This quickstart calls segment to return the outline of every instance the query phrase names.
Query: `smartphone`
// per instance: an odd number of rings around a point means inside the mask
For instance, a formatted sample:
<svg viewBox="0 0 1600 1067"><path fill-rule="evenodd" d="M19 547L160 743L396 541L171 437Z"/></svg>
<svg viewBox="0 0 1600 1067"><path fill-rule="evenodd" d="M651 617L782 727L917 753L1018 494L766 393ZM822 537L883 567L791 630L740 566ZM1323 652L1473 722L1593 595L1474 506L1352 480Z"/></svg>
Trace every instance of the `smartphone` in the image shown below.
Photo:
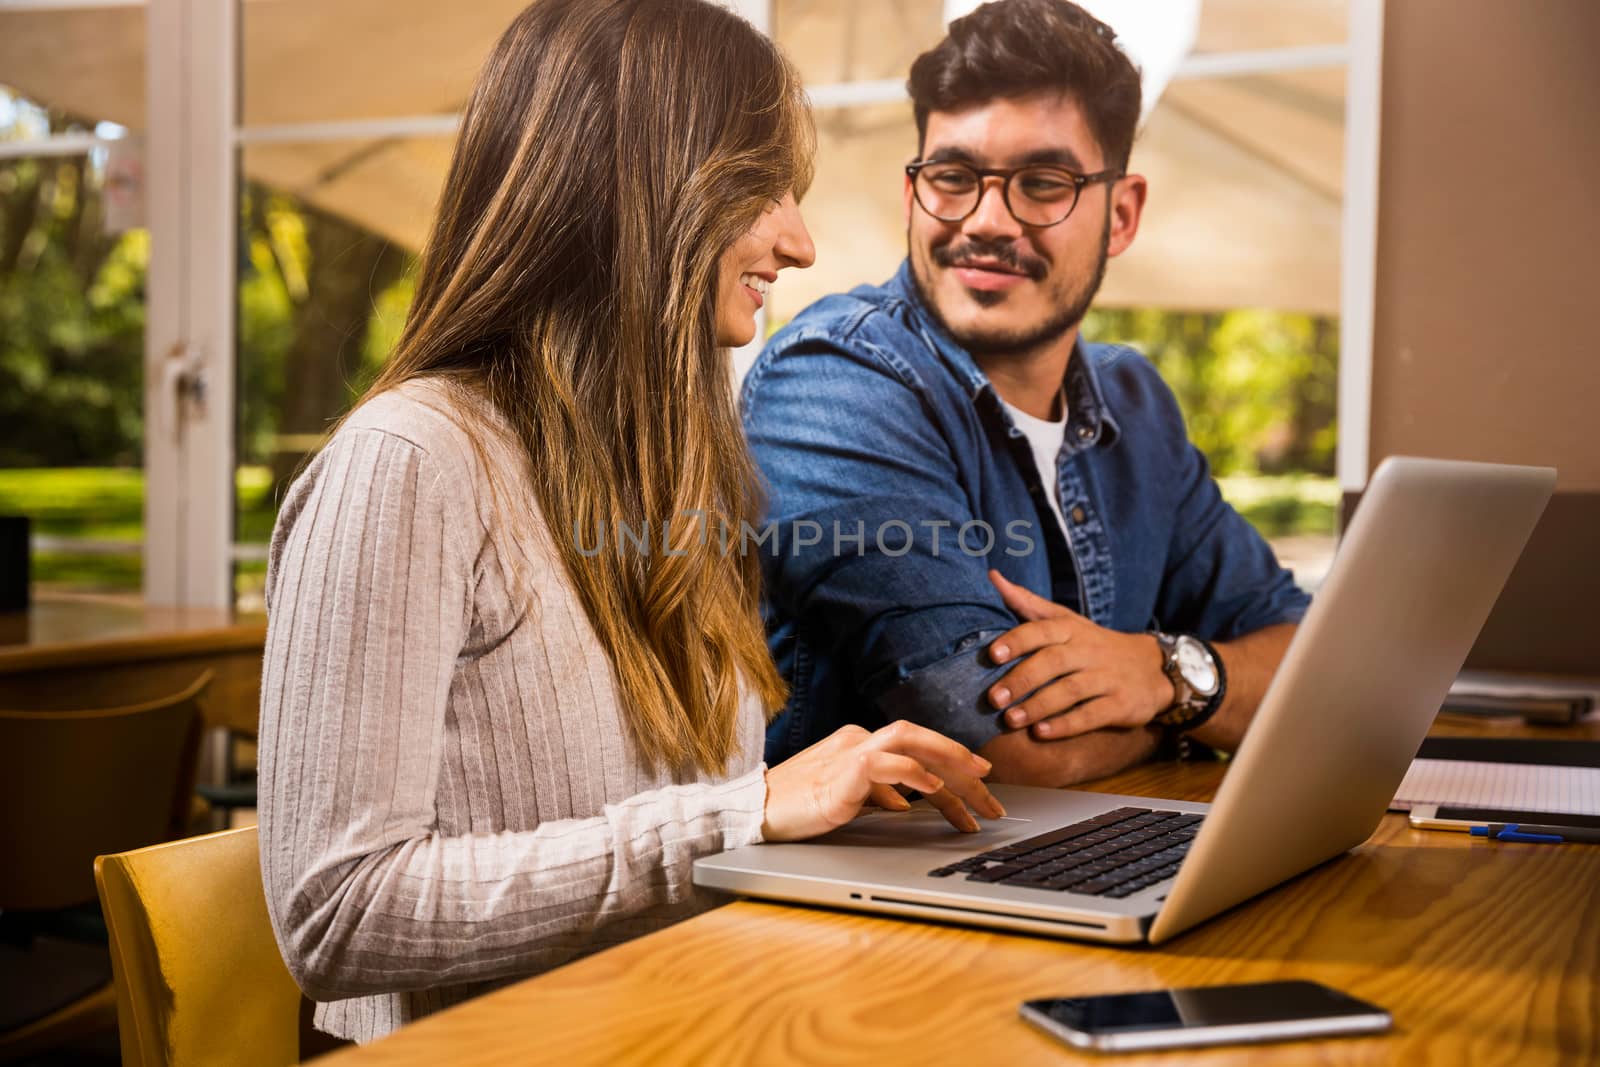
<svg viewBox="0 0 1600 1067"><path fill-rule="evenodd" d="M1275 982L1163 990L1087 997L1031 1000L1020 1006L1021 1018L1074 1047L1100 1051L1144 1050L1375 1033L1391 1029L1392 1017L1382 1009L1312 981Z"/></svg>
<svg viewBox="0 0 1600 1067"><path fill-rule="evenodd" d="M1468 832L1472 827L1495 823L1511 824L1560 825L1579 829L1600 830L1600 816L1565 813L1557 814L1505 809L1480 808L1435 804L1417 804L1411 808L1409 822L1415 828Z"/></svg>

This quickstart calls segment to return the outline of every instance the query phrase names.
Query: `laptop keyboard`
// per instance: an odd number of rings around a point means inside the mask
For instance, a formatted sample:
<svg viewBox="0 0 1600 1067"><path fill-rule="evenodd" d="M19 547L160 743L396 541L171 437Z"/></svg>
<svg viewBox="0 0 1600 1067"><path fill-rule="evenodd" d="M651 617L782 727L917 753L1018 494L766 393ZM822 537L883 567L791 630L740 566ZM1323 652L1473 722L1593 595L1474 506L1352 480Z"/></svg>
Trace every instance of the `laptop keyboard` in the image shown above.
<svg viewBox="0 0 1600 1067"><path fill-rule="evenodd" d="M965 874L967 880L1115 898L1126 897L1175 874L1203 820L1202 814L1126 807L992 850L929 872L931 878Z"/></svg>

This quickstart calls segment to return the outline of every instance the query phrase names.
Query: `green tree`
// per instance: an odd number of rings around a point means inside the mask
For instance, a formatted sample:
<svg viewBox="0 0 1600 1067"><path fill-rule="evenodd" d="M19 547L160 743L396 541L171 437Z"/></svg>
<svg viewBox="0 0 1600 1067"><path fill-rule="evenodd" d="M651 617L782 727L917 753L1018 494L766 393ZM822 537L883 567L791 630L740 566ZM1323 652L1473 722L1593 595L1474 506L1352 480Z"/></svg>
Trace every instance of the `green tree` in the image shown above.
<svg viewBox="0 0 1600 1067"><path fill-rule="evenodd" d="M1300 472L1328 475L1333 473L1336 421L1338 328L1334 319L1254 309L1212 313L1113 309L1092 311L1084 325L1086 338L1130 344L1151 359L1176 395L1190 435L1219 475Z"/></svg>
<svg viewBox="0 0 1600 1067"><path fill-rule="evenodd" d="M87 158L15 159L0 163L0 466L29 466L138 463L142 429L143 289L149 247L142 232L107 238L103 233L98 183ZM53 116L49 124L53 132L84 132L89 124L71 117Z"/></svg>

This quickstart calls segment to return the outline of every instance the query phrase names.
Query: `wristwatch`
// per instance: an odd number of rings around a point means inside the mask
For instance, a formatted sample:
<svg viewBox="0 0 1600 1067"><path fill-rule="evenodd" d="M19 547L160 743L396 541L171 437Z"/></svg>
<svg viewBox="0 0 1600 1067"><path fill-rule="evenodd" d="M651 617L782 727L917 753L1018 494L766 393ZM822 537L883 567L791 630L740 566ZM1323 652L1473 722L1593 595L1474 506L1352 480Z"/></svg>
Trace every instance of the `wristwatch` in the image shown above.
<svg viewBox="0 0 1600 1067"><path fill-rule="evenodd" d="M1153 718L1157 724L1185 733L1201 725L1214 715L1222 701L1226 687L1226 675L1221 659L1206 641L1188 634L1173 635L1158 631L1151 631L1163 653L1163 670L1174 687L1175 701Z"/></svg>

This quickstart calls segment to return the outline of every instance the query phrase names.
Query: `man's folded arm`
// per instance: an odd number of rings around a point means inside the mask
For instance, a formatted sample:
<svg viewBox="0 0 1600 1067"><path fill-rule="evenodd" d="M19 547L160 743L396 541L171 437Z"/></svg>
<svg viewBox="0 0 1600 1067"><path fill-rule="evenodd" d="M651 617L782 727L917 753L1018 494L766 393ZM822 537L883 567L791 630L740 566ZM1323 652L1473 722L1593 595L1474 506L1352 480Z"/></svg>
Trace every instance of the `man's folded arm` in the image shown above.
<svg viewBox="0 0 1600 1067"><path fill-rule="evenodd" d="M747 436L769 484L769 519L775 526L775 551L761 550L768 595L783 615L801 619L808 641L824 640L847 672L853 691L887 719L909 718L978 749L1003 730L997 712L985 704L984 692L1007 670L988 661L987 643L1017 623L986 576L992 557L967 552L982 546L987 533L979 530L948 443L917 390L911 370L865 341L799 343L761 361L746 382L743 398ZM994 530L994 555L1042 543L1036 530Z"/></svg>

